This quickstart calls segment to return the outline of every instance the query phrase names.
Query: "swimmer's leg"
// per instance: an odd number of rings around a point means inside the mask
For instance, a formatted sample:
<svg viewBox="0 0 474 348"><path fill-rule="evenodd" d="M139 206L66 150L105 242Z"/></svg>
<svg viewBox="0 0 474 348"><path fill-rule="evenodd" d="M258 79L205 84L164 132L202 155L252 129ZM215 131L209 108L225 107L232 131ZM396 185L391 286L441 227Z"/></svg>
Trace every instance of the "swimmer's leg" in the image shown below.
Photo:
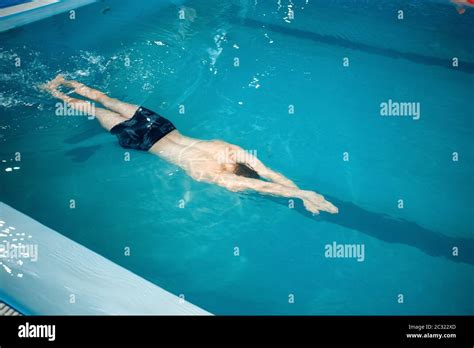
<svg viewBox="0 0 474 348"><path fill-rule="evenodd" d="M96 118L103 127L109 131L116 125L120 123L125 121L126 119L119 114L105 109L93 106L89 101L85 101L80 99L73 98L61 92L54 88L45 88L55 97L67 103L71 107L77 110L83 111L85 113Z"/></svg>
<svg viewBox="0 0 474 348"><path fill-rule="evenodd" d="M95 89L89 87L77 81L73 80L68 80L62 79L61 84L74 89L75 93L100 103L109 109L115 112L128 119L132 117L135 113L139 106L123 102L117 99L109 97L105 93Z"/></svg>

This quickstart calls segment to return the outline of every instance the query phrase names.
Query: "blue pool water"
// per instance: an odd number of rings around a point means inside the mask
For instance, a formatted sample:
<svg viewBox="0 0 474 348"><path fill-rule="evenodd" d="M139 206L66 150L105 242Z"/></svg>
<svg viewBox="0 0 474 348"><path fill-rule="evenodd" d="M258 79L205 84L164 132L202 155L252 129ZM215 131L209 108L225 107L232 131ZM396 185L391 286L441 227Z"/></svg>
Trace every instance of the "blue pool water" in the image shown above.
<svg viewBox="0 0 474 348"><path fill-rule="evenodd" d="M460 16L447 1L293 1L294 20L288 16L290 1L243 1L192 0L188 1L149 1L127 6L122 1L104 1L77 10L74 21L65 13L0 35L0 200L173 293L182 294L190 301L214 314L474 314L473 151L472 93L474 85L474 9ZM55 102L34 86L53 77L59 72L102 90L117 98L154 109L173 121L183 134L203 139L222 139L255 152L263 162L294 180L300 187L323 193L339 208L339 215L310 216L299 202L290 210L287 200L230 192L218 187L194 181L176 167L146 153L132 152L130 162L124 161L124 150L93 119L55 116ZM390 100L421 103L421 118L380 117L380 103ZM365 245L365 260L325 258L325 245L333 243ZM397 20L397 10L404 9L404 20ZM459 58L459 67L452 67L453 56ZM343 57L349 57L350 67L343 67ZM69 209L69 200L76 200L76 209ZM459 247L459 256L452 256L452 247ZM453 152L459 153L459 161L452 161ZM404 303L397 303L399 293L404 295ZM295 114L288 114L289 105L294 105ZM21 153L21 162L15 161L15 152ZM128 257L123 254L127 246L132 251ZM234 58L239 58L240 66L234 67ZM178 18L182 8L186 19ZM403 210L396 205L403 198ZM346 151L350 161L342 160Z"/></svg>

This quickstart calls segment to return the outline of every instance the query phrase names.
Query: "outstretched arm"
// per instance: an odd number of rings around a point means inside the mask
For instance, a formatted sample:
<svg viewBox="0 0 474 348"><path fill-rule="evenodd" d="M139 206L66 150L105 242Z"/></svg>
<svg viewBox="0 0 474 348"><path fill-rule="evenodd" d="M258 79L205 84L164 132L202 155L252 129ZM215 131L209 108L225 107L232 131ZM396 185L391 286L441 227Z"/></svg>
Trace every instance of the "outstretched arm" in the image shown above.
<svg viewBox="0 0 474 348"><path fill-rule="evenodd" d="M245 158L245 162L251 167L262 177L273 182L281 185L298 189L298 186L292 181L286 177L279 173L271 169L266 166L256 157L246 151L240 147L236 145L230 144L225 144L233 150L235 154L239 154L241 158Z"/></svg>
<svg viewBox="0 0 474 348"><path fill-rule="evenodd" d="M262 194L290 198L297 198L302 199L306 209L313 213L318 214L320 210L326 211L332 213L337 213L338 209L329 202L325 200L323 196L319 195L314 192L310 191L301 190L295 187L290 187L275 183L249 178L239 176L232 174L222 174L214 181L219 185L226 188L231 191L235 192L248 190L252 190Z"/></svg>
<svg viewBox="0 0 474 348"><path fill-rule="evenodd" d="M249 163L252 167L260 176L264 178L272 181L275 183L285 186L298 189L298 187L293 181L281 174L273 170L266 166L259 160L256 157L252 156Z"/></svg>

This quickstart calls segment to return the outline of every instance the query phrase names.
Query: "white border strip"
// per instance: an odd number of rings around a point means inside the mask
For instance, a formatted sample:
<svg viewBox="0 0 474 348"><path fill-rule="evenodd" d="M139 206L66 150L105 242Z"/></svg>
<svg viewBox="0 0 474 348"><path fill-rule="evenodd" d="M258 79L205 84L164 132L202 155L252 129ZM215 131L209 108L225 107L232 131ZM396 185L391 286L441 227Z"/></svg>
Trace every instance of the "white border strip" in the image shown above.
<svg viewBox="0 0 474 348"><path fill-rule="evenodd" d="M37 0L33 2L25 4L20 4L10 7L5 8L0 10L0 32L12 29L21 26L68 11L96 2L96 0Z"/></svg>
<svg viewBox="0 0 474 348"><path fill-rule="evenodd" d="M19 13L37 8L55 3L59 1L60 0L34 0L29 2L7 7L0 9L0 18Z"/></svg>

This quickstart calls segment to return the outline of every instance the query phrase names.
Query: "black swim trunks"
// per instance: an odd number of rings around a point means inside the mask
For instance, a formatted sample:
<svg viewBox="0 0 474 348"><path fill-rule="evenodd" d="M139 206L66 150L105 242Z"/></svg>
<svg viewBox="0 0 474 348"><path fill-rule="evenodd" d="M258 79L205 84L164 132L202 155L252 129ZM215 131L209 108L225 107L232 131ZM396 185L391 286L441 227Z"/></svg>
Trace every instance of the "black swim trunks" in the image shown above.
<svg viewBox="0 0 474 348"><path fill-rule="evenodd" d="M110 131L111 134L114 134L118 137L119 143L122 147L145 151L147 151L157 142L172 131L176 129L174 125L167 119L150 110L140 106L132 118L114 126Z"/></svg>

